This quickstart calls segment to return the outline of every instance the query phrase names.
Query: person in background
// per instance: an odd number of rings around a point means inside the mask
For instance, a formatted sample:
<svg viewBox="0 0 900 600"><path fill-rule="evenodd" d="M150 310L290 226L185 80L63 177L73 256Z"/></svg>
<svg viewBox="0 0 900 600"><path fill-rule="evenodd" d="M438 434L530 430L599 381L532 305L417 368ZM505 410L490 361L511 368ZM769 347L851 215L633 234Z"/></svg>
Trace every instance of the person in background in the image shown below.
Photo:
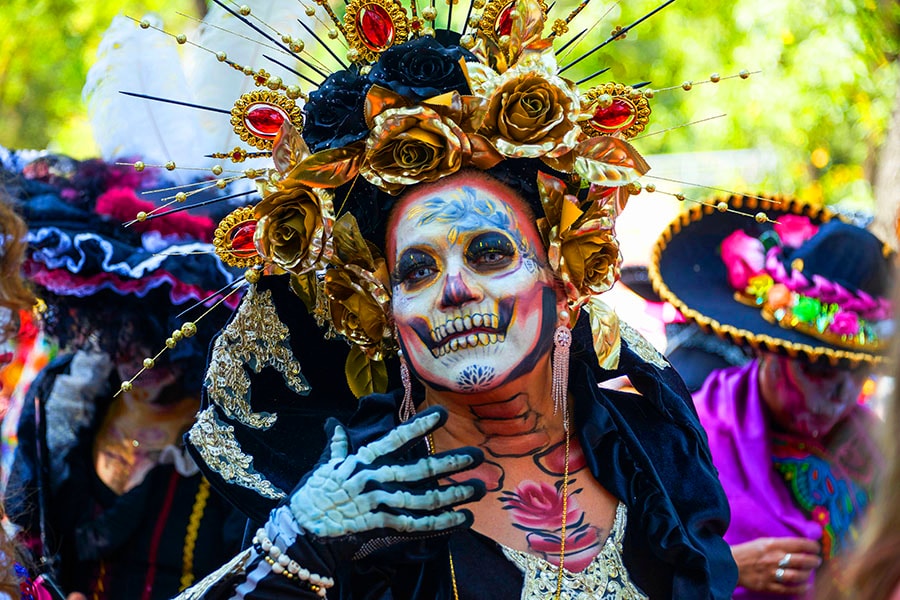
<svg viewBox="0 0 900 600"><path fill-rule="evenodd" d="M726 536L740 571L735 599L802 597L810 592L820 565L850 550L857 537L883 458L875 442L878 418L858 400L871 369L882 364L893 329L888 296L893 275L889 255L882 243L870 233L833 216L825 210L780 197L778 203L752 196L734 196L719 201L720 211L690 210L688 226L670 228L659 240L650 273L659 294L692 321L754 351L757 357L746 365L712 372L694 398L699 417L708 435L713 458L732 508L732 521ZM729 210L762 212L773 222L751 221Z"/></svg>
<svg viewBox="0 0 900 600"><path fill-rule="evenodd" d="M151 204L135 195L148 186L166 187L162 181L96 160L77 161L64 156L45 155L25 165L21 172L6 173L7 187L28 225L28 251L22 269L47 307L40 319L46 332L57 339L65 352L43 369L30 388L18 427L19 440L6 497L8 512L38 564L39 571L66 593L80 593L97 600L167 599L202 576L238 548L243 524L227 502L213 493L180 442L197 412L206 345L228 311L221 307L197 322L183 322L222 298L214 293L230 283L234 275L211 255L212 221L198 216L171 215L125 228L122 223ZM180 318L179 314L197 303L206 304Z"/></svg>

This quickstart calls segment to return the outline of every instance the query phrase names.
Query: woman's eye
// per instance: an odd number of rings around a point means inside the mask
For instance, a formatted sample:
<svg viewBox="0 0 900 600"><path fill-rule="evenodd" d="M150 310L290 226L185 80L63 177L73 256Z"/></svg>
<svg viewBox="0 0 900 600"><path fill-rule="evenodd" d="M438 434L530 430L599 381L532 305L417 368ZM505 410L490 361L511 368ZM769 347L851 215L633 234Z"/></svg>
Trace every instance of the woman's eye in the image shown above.
<svg viewBox="0 0 900 600"><path fill-rule="evenodd" d="M470 243L466 251L466 261L476 269L491 270L507 266L511 263L516 254L515 246L508 236L498 232L488 232L476 236Z"/></svg>
<svg viewBox="0 0 900 600"><path fill-rule="evenodd" d="M437 265L433 258L429 255L423 252L414 250L404 252L398 262L395 271L395 281L398 283L404 283L408 285L414 285L433 277L437 272Z"/></svg>

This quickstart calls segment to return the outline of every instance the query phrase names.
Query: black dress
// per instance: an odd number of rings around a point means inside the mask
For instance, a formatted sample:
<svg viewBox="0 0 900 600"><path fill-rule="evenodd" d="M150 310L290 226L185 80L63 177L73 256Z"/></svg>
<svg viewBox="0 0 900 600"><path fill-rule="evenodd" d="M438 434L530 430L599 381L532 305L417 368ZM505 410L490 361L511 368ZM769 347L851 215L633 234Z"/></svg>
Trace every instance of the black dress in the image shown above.
<svg viewBox="0 0 900 600"><path fill-rule="evenodd" d="M621 555L632 580L650 599L730 599L738 577L729 547L722 538L729 521L729 507L711 460L707 441L683 383L666 361L634 336L623 340L618 371L601 370L591 347L590 331L579 323L572 349L569 388L575 400L573 421L593 477L627 507L628 520ZM452 552L459 598L466 600L520 600L524 577L496 543L472 530L464 530L415 542L385 543L383 549L353 562L335 561L328 549L301 535L288 548L289 557L312 572L333 577L337 585L328 591L328 598L367 600L428 600L453 598L449 561ZM315 594L272 570L252 551L246 564L229 570L228 577L198 585L195 597L230 598L239 593L245 600L273 600L277 598L316 598ZM398 425L397 410L403 392L365 397L346 427L352 450L378 438ZM601 389L597 382L626 374L641 395ZM409 458L425 456L424 443L409 448ZM273 520L286 507L273 511Z"/></svg>

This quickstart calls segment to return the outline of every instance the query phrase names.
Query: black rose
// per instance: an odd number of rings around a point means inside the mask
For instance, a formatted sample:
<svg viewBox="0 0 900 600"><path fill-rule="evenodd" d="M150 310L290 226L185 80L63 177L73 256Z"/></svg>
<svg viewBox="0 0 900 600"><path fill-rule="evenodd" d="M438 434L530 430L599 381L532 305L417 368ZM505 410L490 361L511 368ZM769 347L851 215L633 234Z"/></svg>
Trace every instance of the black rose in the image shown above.
<svg viewBox="0 0 900 600"><path fill-rule="evenodd" d="M414 101L425 99L455 90L461 94L470 94L469 87L459 60L476 61L475 57L459 46L445 46L433 38L426 36L392 47L384 52L369 74L371 81Z"/></svg>
<svg viewBox="0 0 900 600"><path fill-rule="evenodd" d="M371 83L369 79L354 72L345 70L334 73L315 91L310 92L305 108L306 117L302 135L312 152L341 147L364 138L368 131L364 118L364 100Z"/></svg>

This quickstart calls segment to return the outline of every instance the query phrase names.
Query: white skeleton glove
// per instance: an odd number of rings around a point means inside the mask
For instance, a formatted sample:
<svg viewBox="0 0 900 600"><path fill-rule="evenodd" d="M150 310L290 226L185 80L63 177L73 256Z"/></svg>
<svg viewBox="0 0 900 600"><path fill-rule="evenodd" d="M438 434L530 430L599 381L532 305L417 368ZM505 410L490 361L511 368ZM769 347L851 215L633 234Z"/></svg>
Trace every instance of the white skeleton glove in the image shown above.
<svg viewBox="0 0 900 600"><path fill-rule="evenodd" d="M468 510L453 510L454 506L481 498L485 492L483 483L475 479L458 484L440 485L438 479L475 467L483 461L483 454L476 448L462 448L411 461L402 461L398 458L413 444L420 441L446 421L447 414L441 407L425 411L350 455L347 434L338 424L331 437L329 459L318 466L290 498L290 509L300 528L334 550L336 546L353 546L337 553L350 556L366 542L378 538L441 532L471 524L472 516Z"/></svg>

